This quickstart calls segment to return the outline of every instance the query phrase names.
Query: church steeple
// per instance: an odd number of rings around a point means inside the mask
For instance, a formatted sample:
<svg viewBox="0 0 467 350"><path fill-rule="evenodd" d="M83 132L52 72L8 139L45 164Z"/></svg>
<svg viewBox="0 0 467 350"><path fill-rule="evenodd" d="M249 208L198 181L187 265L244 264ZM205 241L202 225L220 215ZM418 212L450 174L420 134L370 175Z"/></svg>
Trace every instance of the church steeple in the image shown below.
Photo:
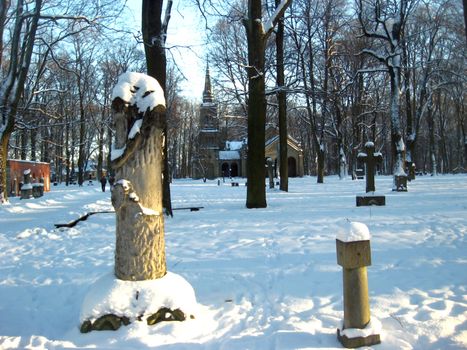
<svg viewBox="0 0 467 350"><path fill-rule="evenodd" d="M209 63L207 63L206 70L205 80L205 84L203 94L203 103L212 103L213 101L213 97L211 83L209 67Z"/></svg>

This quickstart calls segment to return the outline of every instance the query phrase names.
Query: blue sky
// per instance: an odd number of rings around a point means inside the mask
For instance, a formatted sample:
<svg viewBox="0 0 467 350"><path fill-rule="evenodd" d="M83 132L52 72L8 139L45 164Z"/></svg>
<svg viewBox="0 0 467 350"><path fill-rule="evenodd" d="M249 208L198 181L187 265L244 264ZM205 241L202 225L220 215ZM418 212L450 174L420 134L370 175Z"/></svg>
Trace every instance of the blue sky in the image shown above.
<svg viewBox="0 0 467 350"><path fill-rule="evenodd" d="M171 50L168 56L172 55L178 66L181 72L186 78L181 85L181 94L186 97L197 100L202 98L206 62L205 61L204 45L205 37L203 20L196 7L191 4L189 0L174 0L168 29L167 46ZM141 12L142 0L130 0L127 3L134 17L134 26L135 30L140 30L141 24Z"/></svg>

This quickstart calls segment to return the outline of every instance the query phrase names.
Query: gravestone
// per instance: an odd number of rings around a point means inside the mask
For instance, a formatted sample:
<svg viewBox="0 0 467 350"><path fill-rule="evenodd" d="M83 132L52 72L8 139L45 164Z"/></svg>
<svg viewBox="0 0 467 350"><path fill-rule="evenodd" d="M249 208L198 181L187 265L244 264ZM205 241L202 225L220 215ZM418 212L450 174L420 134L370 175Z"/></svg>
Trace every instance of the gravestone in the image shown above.
<svg viewBox="0 0 467 350"><path fill-rule="evenodd" d="M394 180L393 191L402 192L407 192L407 182L408 178L407 175L403 174L399 174L401 175L396 175L394 176Z"/></svg>
<svg viewBox="0 0 467 350"><path fill-rule="evenodd" d="M272 159L268 157L267 160L267 165L269 181L269 187L270 189L274 188L273 168L273 161Z"/></svg>
<svg viewBox="0 0 467 350"><path fill-rule="evenodd" d="M411 162L407 162L406 164L408 169L408 181L410 181L415 180L416 174L416 167L415 163Z"/></svg>
<svg viewBox="0 0 467 350"><path fill-rule="evenodd" d="M28 169L24 171L23 176L23 184L21 187L21 199L29 199L33 197L33 188L31 182L31 171L32 170Z"/></svg>
<svg viewBox="0 0 467 350"><path fill-rule="evenodd" d="M359 160L365 163L366 173L366 195L360 195L356 197L356 206L368 206L372 205L383 206L385 205L385 195L375 195L375 171L376 165L382 161L382 155L379 153L375 153L375 147L373 142L367 142L365 145L365 149L366 153L360 153L358 156Z"/></svg>

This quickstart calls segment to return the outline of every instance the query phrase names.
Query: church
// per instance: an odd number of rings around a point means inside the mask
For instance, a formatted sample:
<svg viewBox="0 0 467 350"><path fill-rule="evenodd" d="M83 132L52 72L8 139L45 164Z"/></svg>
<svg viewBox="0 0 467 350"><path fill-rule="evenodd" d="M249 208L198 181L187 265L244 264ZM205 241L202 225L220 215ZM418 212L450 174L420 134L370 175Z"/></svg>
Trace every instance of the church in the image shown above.
<svg viewBox="0 0 467 350"><path fill-rule="evenodd" d="M211 82L209 67L206 67L205 83L202 102L200 106L199 123L199 131L197 137L198 152L194 158L193 165L193 178L205 178L212 179L220 177L246 177L247 140L228 140L223 137L226 133L222 133L218 111L218 106L213 96ZM303 162L303 150L298 142L288 135L287 145L288 159L288 177L302 177L304 173ZM266 131L265 154L265 165L267 158L271 158L274 165L274 173L275 177L280 176L279 171L279 133L277 128L269 127Z"/></svg>

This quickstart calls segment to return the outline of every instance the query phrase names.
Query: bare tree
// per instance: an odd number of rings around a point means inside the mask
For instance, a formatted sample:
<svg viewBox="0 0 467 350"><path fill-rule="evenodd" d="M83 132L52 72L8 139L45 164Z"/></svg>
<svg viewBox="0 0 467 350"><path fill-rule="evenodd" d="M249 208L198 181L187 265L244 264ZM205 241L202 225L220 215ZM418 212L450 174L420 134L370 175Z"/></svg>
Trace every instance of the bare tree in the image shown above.
<svg viewBox="0 0 467 350"><path fill-rule="evenodd" d="M265 181L265 132L266 110L265 83L265 52L266 42L273 30L276 24L292 1L290 0L282 0L269 20L264 23L262 17L262 1L258 0L248 0L248 12L247 16L244 20L244 25L246 29L248 45L248 75L249 81L248 96L248 145L247 168L247 178L248 184L246 204L247 208L262 208L267 206L264 181Z"/></svg>
<svg viewBox="0 0 467 350"><path fill-rule="evenodd" d="M393 171L394 179L393 190L399 187L396 182L397 177L402 176L407 176L404 170L405 152L405 148L400 110L401 74L402 44L403 35L408 17L416 4L417 0L384 1L376 0L358 0L357 7L359 21L363 34L367 37L375 40L381 44L379 50L373 49L365 49L361 52L368 54L379 62L382 66L376 69L388 73L390 78L390 109L392 152L394 159Z"/></svg>
<svg viewBox="0 0 467 350"><path fill-rule="evenodd" d="M166 70L167 65L165 44L167 36L167 31L173 0L168 0L167 2L164 20L162 21L163 0L151 1L147 0L143 0L142 13L142 31L145 50L148 75L154 77L160 83L165 93L166 89ZM168 215L173 216L170 191L170 175L168 159L168 143L164 142L164 153L163 206ZM167 125L164 129L165 136L167 137ZM167 115L164 114L163 118L166 122Z"/></svg>
<svg viewBox="0 0 467 350"><path fill-rule="evenodd" d="M74 33L85 31L97 22L96 17L103 21L106 16L114 14L113 9L119 7L113 2L111 7L110 2L90 1L85 4L74 0L68 0L66 6L62 3L58 4L48 0L39 0L29 1L19 0L12 4L8 1L3 1L0 10L0 26L3 32L6 25L8 25L10 35L6 49L3 35L0 39L0 53L2 65L7 66L0 89L0 111L1 115L0 126L0 201L5 201L7 197L6 188L6 168L9 140L15 128L16 119L20 111L19 106L29 75L34 49L39 42L47 47L47 53L52 55L52 49L58 42ZM34 90L38 87L33 82L30 86L30 96L34 96ZM25 106L21 108L26 108L28 101L23 101ZM48 36L47 33L51 33L57 37ZM49 28L48 32L45 28Z"/></svg>

